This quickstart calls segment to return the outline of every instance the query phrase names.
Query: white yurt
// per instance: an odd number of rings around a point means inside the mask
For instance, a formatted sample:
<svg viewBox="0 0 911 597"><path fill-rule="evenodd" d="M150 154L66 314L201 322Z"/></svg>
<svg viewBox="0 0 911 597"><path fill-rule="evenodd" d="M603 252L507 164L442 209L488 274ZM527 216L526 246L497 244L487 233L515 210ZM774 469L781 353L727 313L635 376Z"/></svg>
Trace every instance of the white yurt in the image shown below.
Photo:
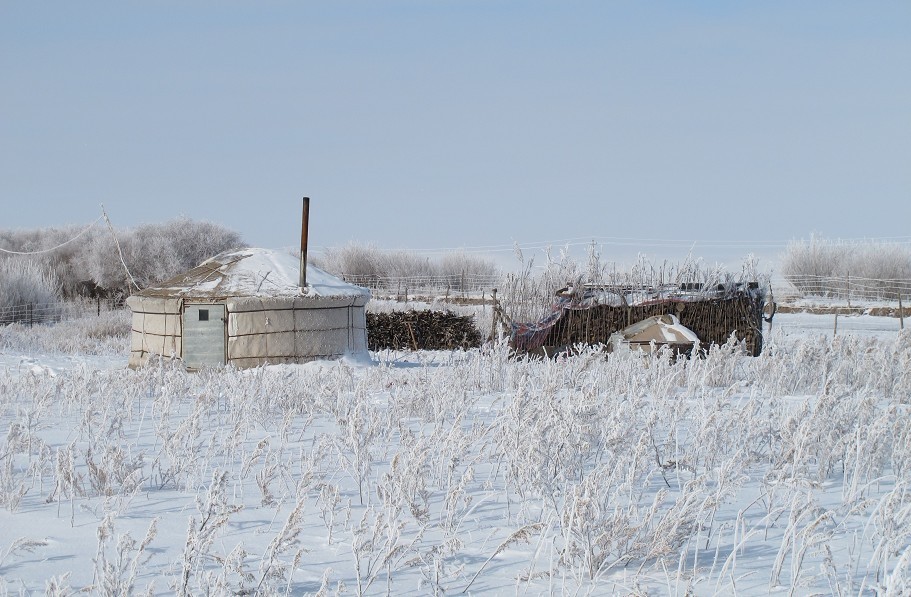
<svg viewBox="0 0 911 597"><path fill-rule="evenodd" d="M221 253L187 272L130 296L126 301L132 311L131 368L142 365L155 355L181 358L189 369L230 364L242 369L265 364L298 363L319 359L333 359L348 354L362 357L367 355L367 338L365 306L371 296L368 290L348 283L312 265L306 265L306 287L300 287L300 260L286 252L255 248L246 248Z"/></svg>

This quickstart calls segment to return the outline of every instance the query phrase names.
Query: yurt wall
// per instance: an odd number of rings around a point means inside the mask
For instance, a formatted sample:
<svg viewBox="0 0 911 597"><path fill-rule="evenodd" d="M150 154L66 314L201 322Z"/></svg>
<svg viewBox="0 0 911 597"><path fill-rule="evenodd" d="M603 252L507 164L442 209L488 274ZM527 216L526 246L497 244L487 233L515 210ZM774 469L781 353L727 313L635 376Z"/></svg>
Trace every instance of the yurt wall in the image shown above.
<svg viewBox="0 0 911 597"><path fill-rule="evenodd" d="M131 350L129 364L131 368L145 364L151 355L178 356L182 355L182 300L153 297L134 296L128 297L127 302L132 311L132 319Z"/></svg>
<svg viewBox="0 0 911 597"><path fill-rule="evenodd" d="M265 363L298 362L312 359L338 357L350 351L362 352L367 350L365 305L367 297L321 298L298 297L293 299L245 297L228 299L228 362L240 367L249 367Z"/></svg>

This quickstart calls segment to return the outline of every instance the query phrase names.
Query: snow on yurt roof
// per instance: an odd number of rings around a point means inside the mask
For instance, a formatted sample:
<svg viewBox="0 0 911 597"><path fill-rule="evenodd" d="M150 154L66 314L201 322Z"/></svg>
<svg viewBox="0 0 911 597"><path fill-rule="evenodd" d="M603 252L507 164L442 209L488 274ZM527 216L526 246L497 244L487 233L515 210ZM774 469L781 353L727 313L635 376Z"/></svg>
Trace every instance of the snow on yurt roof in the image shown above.
<svg viewBox="0 0 911 597"><path fill-rule="evenodd" d="M233 296L268 297L346 297L369 296L369 290L348 283L311 264L307 264L306 287L302 290L299 286L299 259L286 251L257 248L246 248L226 251L208 260L188 271L138 293L140 296L217 298Z"/></svg>

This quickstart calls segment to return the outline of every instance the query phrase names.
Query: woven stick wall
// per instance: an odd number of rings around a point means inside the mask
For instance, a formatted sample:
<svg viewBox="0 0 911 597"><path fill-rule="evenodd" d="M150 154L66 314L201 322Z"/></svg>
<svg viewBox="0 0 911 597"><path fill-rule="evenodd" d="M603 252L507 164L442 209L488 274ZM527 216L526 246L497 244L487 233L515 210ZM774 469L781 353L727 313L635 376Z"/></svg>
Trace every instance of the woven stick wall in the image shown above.
<svg viewBox="0 0 911 597"><path fill-rule="evenodd" d="M562 316L550 330L544 342L546 346L563 347L579 343L588 344L607 343L611 335L634 323L655 315L675 314L682 324L695 332L704 347L713 344L724 344L733 332L739 341L743 341L748 352L757 357L762 349L762 314L763 300L760 296L744 293L728 297L686 301L670 299L626 307L620 306L597 305L586 309L565 309Z"/></svg>

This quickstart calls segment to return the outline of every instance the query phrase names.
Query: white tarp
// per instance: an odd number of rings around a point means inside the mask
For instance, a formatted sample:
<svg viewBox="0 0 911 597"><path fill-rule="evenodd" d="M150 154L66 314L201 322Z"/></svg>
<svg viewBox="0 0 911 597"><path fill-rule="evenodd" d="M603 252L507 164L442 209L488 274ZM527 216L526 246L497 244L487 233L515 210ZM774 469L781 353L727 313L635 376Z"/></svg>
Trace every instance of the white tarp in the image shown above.
<svg viewBox="0 0 911 597"><path fill-rule="evenodd" d="M677 317L671 314L650 317L629 326L611 336L610 343L613 351L624 347L634 347L648 351L651 346L671 345L676 347L691 346L698 341L698 336L690 329L682 325Z"/></svg>

